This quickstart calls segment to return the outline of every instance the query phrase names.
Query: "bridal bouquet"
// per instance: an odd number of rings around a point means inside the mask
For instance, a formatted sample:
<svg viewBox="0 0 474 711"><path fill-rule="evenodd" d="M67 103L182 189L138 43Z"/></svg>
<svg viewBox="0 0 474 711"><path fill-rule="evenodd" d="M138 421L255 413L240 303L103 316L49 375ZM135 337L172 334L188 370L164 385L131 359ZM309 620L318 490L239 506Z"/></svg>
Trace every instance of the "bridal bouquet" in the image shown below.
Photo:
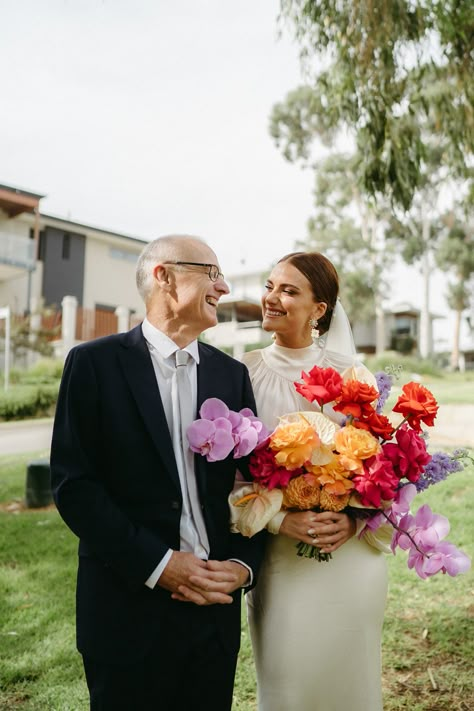
<svg viewBox="0 0 474 711"><path fill-rule="evenodd" d="M374 384L357 379L358 371L351 369L341 376L335 369L315 367L308 373L302 372L302 382L295 382L295 389L311 402L318 402L320 411L294 412L283 416L272 434L249 410L233 413L219 399L206 400L200 411L201 419L194 422L187 431L191 449L214 461L225 458L232 452L235 458L250 455L249 468L253 481L241 483L230 495L232 529L250 537L265 527L280 510L305 510L345 512L365 521L359 535L372 534L383 524L390 524L391 549L394 553L397 546L408 551L408 564L422 579L441 571L453 576L469 570L470 559L444 538L450 530L447 518L433 513L428 505L422 506L414 516L409 510L416 493L462 469L468 452L458 450L451 455L440 452L429 455L422 425L432 426L439 407L431 392L417 382L406 383L392 411L402 417L396 426L382 411L392 385L392 377L384 373L377 373ZM315 546L299 542L298 555L327 561L332 555L323 553ZM332 409L332 418L323 410ZM341 418L340 425L333 420Z"/></svg>

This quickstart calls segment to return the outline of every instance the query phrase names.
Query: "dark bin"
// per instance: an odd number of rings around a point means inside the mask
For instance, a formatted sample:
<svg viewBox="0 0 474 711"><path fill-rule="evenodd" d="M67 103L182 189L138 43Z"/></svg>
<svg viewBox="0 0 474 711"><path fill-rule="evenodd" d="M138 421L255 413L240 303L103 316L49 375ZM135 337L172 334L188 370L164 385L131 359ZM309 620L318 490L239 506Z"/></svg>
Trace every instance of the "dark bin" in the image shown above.
<svg viewBox="0 0 474 711"><path fill-rule="evenodd" d="M51 487L50 465L48 460L36 460L31 462L27 465L26 486L26 492L25 503L28 508L37 508L47 506L53 502Z"/></svg>

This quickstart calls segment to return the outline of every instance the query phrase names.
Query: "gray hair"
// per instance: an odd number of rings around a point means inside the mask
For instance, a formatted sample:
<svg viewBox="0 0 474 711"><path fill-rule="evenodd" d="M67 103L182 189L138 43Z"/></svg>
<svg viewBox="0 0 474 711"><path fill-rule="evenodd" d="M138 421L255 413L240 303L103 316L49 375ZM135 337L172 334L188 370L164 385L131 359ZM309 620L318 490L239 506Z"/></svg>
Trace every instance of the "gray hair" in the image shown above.
<svg viewBox="0 0 474 711"><path fill-rule="evenodd" d="M138 259L136 269L136 283L138 291L142 299L146 304L151 294L154 280L152 269L157 262L171 261L176 260L183 256L183 248L194 242L206 244L201 238L189 235L167 235L153 240L146 245L142 251Z"/></svg>

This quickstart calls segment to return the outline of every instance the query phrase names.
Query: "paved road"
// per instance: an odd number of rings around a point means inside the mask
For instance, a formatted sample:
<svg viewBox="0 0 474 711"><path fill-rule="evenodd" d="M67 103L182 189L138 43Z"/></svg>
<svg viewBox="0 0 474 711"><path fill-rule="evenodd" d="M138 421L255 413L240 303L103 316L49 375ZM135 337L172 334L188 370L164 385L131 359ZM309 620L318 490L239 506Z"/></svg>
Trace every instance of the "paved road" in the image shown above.
<svg viewBox="0 0 474 711"><path fill-rule="evenodd" d="M445 405L441 407L434 427L429 429L430 441L429 448L432 452L436 447L467 447L474 448L474 404L472 405ZM43 420L0 423L0 454L10 454L48 450L50 446L52 426L52 420Z"/></svg>
<svg viewBox="0 0 474 711"><path fill-rule="evenodd" d="M0 423L0 454L16 454L16 453L48 451L50 447L52 428L52 420L41 419L43 420L36 420Z"/></svg>

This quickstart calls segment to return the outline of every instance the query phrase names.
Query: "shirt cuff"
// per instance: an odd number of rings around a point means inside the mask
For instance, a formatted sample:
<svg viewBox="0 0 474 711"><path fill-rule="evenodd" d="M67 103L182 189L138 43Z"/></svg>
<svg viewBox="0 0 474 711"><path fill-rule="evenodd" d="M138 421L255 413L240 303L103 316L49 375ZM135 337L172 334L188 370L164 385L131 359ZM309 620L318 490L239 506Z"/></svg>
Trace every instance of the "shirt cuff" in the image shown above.
<svg viewBox="0 0 474 711"><path fill-rule="evenodd" d="M249 578L247 582L243 585L242 584L242 589L246 589L248 587L252 586L254 577L253 572L253 570L245 563L239 559L233 558L228 560L230 561L228 562L234 562L238 563L248 570L249 574Z"/></svg>
<svg viewBox="0 0 474 711"><path fill-rule="evenodd" d="M154 570L147 580L145 581L145 585L151 589L155 587L165 568L172 555L173 551L172 549L169 549L163 557L158 565Z"/></svg>

